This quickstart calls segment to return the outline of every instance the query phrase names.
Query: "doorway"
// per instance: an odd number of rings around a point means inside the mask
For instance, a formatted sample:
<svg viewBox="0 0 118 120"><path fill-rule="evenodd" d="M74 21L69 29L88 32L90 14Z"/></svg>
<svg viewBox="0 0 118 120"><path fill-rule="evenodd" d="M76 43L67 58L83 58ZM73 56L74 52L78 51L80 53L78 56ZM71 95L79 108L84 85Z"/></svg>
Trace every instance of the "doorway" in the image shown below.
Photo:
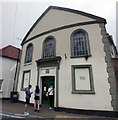
<svg viewBox="0 0 118 120"><path fill-rule="evenodd" d="M45 76L43 77L42 78L42 105L47 105L48 107L49 103L49 97L46 97L46 93L48 92L48 87L49 89L50 85L53 85L55 89L55 77L53 76Z"/></svg>

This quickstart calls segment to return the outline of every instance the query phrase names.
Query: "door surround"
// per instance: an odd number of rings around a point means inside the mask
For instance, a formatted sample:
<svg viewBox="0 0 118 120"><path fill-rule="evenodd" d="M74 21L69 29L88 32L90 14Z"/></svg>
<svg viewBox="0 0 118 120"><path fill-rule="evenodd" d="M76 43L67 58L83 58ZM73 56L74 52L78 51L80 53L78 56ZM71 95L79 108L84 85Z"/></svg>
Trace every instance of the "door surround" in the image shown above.
<svg viewBox="0 0 118 120"><path fill-rule="evenodd" d="M42 77L45 76L55 76L55 97L54 104L55 102L54 107L59 107L59 89L58 91L59 85L59 72L60 66L61 58L59 55L58 57L48 58L40 59L36 61L37 65L37 83L40 87L41 90L42 88L41 89L42 85ZM41 95L40 97L42 97ZM40 102L42 102L41 100Z"/></svg>

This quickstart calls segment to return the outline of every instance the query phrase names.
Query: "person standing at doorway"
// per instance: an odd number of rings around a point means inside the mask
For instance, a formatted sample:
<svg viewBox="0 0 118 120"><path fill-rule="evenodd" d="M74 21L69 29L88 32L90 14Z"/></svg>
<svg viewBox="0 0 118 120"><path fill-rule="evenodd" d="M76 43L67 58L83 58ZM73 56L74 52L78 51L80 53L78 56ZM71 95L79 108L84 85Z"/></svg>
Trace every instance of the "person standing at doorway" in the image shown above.
<svg viewBox="0 0 118 120"><path fill-rule="evenodd" d="M51 110L54 106L54 88L52 84L49 89L48 87L49 100L50 104L49 110L50 108Z"/></svg>
<svg viewBox="0 0 118 120"><path fill-rule="evenodd" d="M30 103L31 94L34 92L30 92L30 90L32 86L33 85L29 85L25 90L26 98L25 110L24 114L26 115L30 115L29 114L27 111L28 104Z"/></svg>
<svg viewBox="0 0 118 120"><path fill-rule="evenodd" d="M39 112L39 106L40 94L40 90L38 85L37 85L35 90L34 93L34 101L35 99L34 106L34 111L37 112L35 111Z"/></svg>

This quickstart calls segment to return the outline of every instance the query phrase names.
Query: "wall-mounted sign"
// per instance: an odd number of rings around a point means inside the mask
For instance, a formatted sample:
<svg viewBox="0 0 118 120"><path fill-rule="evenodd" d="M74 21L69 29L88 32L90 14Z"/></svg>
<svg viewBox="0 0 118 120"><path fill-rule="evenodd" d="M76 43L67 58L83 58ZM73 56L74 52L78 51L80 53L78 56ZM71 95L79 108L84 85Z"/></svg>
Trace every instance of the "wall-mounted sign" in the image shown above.
<svg viewBox="0 0 118 120"><path fill-rule="evenodd" d="M44 87L44 91L46 91L46 87Z"/></svg>
<svg viewBox="0 0 118 120"><path fill-rule="evenodd" d="M92 70L92 66L90 65L72 65L72 93L75 94L93 94L95 93L94 88L93 77Z"/></svg>
<svg viewBox="0 0 118 120"><path fill-rule="evenodd" d="M90 86L90 79L89 68L78 68L76 69L75 70L75 89L78 90L90 90L91 89Z"/></svg>
<svg viewBox="0 0 118 120"><path fill-rule="evenodd" d="M46 69L45 73L48 74L49 74L49 69Z"/></svg>

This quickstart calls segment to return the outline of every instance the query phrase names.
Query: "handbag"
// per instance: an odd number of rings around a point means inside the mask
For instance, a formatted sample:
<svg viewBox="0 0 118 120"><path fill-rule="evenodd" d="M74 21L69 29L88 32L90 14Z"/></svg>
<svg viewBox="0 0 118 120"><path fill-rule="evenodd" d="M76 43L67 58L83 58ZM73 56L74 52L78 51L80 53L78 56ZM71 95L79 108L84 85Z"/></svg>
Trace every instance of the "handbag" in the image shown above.
<svg viewBox="0 0 118 120"><path fill-rule="evenodd" d="M45 96L48 97L48 91Z"/></svg>

